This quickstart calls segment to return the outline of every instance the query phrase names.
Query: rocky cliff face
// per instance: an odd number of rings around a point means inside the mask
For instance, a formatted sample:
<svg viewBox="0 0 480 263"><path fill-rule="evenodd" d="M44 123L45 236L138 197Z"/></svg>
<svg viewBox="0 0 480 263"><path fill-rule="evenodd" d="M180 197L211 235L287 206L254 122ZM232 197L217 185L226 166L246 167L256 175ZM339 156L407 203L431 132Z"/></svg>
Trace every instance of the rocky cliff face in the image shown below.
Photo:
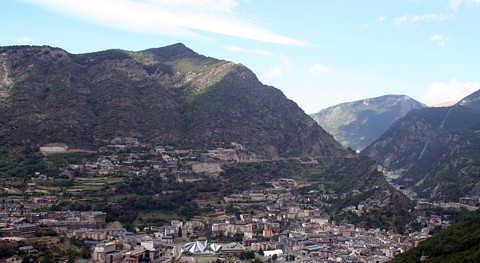
<svg viewBox="0 0 480 263"><path fill-rule="evenodd" d="M339 104L328 108L311 115L320 125L345 147L350 147L355 150L361 150L371 143L381 135L397 120L404 116L411 110L425 107L423 104L405 95L387 95L379 97Z"/></svg>
<svg viewBox="0 0 480 263"><path fill-rule="evenodd" d="M67 143L70 147L93 148L120 136L136 137L145 142L155 144L171 144L194 147L222 142L226 143L235 142L243 144L247 149L270 156L318 155L344 155L344 151L332 138L293 102L289 100L277 89L261 84L253 73L244 66L199 55L181 44L137 52L113 50L77 55L68 53L58 48L21 46L0 48L0 144L9 147L37 147L45 143L58 142Z"/></svg>
<svg viewBox="0 0 480 263"><path fill-rule="evenodd" d="M480 113L467 107L458 106L439 108L426 108L419 110L414 110L398 121L383 135L365 149L362 154L369 155L390 171L395 171L400 177L397 182L416 191L421 197L459 201L457 198L474 193L476 184L480 182L478 175L480 168L479 154L480 150Z"/></svg>

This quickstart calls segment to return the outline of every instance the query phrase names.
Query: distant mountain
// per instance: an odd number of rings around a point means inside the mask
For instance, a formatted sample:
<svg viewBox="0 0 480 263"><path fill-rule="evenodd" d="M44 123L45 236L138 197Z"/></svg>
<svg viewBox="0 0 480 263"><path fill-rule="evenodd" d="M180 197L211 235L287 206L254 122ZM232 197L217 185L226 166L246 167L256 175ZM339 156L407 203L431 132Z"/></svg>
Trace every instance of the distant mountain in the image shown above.
<svg viewBox="0 0 480 263"><path fill-rule="evenodd" d="M397 120L404 116L411 110L426 107L423 104L405 95L387 95L379 97L339 104L325 109L310 116L345 147L350 147L355 150L361 150L371 143L381 135Z"/></svg>
<svg viewBox="0 0 480 263"><path fill-rule="evenodd" d="M470 195L480 195L480 142L480 112L468 107L460 105L450 107L434 108L426 108L412 111L398 121L386 132L361 153L372 157L384 166L386 170L391 171L400 176L396 182L415 191L421 197L450 201L458 201L459 197ZM473 94L462 101L466 105L474 105L475 100Z"/></svg>
<svg viewBox="0 0 480 263"><path fill-rule="evenodd" d="M278 89L261 84L251 71L242 65L199 55L181 43L169 46L137 52L110 50L94 53L75 55L58 48L33 46L0 47L0 145L5 148L30 147L34 148L47 143L65 143L70 147L91 149L109 142L116 137L136 137L141 141L153 144L198 147L234 142L242 144L249 150L268 156L297 156L302 155L329 156L346 153L339 144L293 102L285 97Z"/></svg>
<svg viewBox="0 0 480 263"><path fill-rule="evenodd" d="M454 263L461 263L480 262L480 211L471 212L466 218L434 235L422 242L416 247L400 255L393 260L394 263L425 262Z"/></svg>

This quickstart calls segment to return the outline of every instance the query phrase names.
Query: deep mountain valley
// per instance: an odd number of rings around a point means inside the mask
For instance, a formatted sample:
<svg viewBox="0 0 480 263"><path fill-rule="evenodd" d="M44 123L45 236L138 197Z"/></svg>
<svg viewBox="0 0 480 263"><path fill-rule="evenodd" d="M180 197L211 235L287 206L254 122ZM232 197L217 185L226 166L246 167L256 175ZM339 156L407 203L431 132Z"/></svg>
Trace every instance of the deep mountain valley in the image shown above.
<svg viewBox="0 0 480 263"><path fill-rule="evenodd" d="M97 212L105 216L104 223L115 226L118 231L131 231L142 237L159 230L165 238L184 241L198 239L226 242L259 242L273 246L297 248L322 242L335 248L325 252L344 258L389 258L412 246L435 228L442 228L455 219L454 212L440 208L420 208L386 180L378 166L403 173L396 183L415 188L424 197L456 200L465 193L476 194L477 177L479 114L475 108L479 100L474 93L451 108L427 108L406 96L387 96L344 104L326 110L344 144L356 150L364 147L397 119L392 127L359 155L353 150L344 148L314 120L278 89L260 83L254 73L243 65L203 56L181 44L141 51L109 50L85 54L71 54L61 49L45 46L24 46L0 47L0 165L2 209L9 220L18 221L18 216L29 215L28 223L41 216L66 213ZM52 249L45 245L35 258L63 260L68 256L58 248ZM73 238L66 242L76 251L69 254L88 258L90 252ZM41 228L37 235L51 234L60 245L64 233ZM351 239L366 246L354 253L347 248ZM441 221L432 222L424 219L428 216ZM0 233L10 235L10 230L0 229ZM390 246L387 253L382 246L385 242ZM15 250L25 243L15 243Z"/></svg>

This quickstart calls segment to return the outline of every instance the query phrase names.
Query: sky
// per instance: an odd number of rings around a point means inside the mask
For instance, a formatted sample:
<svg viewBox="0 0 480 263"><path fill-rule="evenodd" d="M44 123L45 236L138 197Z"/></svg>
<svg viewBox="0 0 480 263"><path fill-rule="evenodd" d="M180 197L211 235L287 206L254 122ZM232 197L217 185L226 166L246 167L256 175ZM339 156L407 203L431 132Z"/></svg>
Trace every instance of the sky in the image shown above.
<svg viewBox="0 0 480 263"><path fill-rule="evenodd" d="M480 89L480 0L341 0L335 1L315 0L69 0L2 0L0 7L0 46L21 45L50 45L77 54L118 48L135 51L181 43L203 55L242 64L251 69L262 83L278 88L290 99L294 101L307 113L313 113L335 104L390 94L404 94L428 105L458 100Z"/></svg>

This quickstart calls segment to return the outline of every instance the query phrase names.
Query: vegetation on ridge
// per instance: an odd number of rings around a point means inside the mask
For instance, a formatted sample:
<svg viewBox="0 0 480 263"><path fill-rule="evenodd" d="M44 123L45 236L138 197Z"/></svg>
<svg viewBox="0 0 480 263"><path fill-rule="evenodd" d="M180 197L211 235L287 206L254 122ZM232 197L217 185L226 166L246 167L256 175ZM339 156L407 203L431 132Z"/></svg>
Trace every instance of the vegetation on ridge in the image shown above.
<svg viewBox="0 0 480 263"><path fill-rule="evenodd" d="M166 47L136 52L113 50L78 55L70 54L60 49L48 47L0 47L2 70L0 74L0 106L0 143L8 148L31 146L38 147L47 143L65 143L71 148L94 149L117 137L135 137L145 142L160 145L182 145L186 147L202 147L213 142L242 143L250 150L267 156L340 155L346 154L334 140L293 102L289 100L277 89L261 84L252 72L243 66L199 55L180 43Z"/></svg>
<svg viewBox="0 0 480 263"><path fill-rule="evenodd" d="M478 211L469 214L466 218L436 234L430 238L422 242L416 247L400 255L392 261L396 263L406 262L438 262L445 263L480 262L480 211Z"/></svg>
<svg viewBox="0 0 480 263"><path fill-rule="evenodd" d="M338 141L345 147L350 147L355 150L362 150L377 138L383 134L393 123L413 109L423 108L424 105L404 95L387 95L379 97L338 104L310 115L317 122Z"/></svg>
<svg viewBox="0 0 480 263"><path fill-rule="evenodd" d="M438 200L455 201L466 195L478 195L477 183L479 183L478 175L480 166L478 155L480 144L480 137L477 131L480 126L480 113L463 106L455 106L440 108L427 108L413 111L397 122L382 136L361 153L373 157L389 171L397 171L401 176L396 183L413 189L420 197Z"/></svg>

